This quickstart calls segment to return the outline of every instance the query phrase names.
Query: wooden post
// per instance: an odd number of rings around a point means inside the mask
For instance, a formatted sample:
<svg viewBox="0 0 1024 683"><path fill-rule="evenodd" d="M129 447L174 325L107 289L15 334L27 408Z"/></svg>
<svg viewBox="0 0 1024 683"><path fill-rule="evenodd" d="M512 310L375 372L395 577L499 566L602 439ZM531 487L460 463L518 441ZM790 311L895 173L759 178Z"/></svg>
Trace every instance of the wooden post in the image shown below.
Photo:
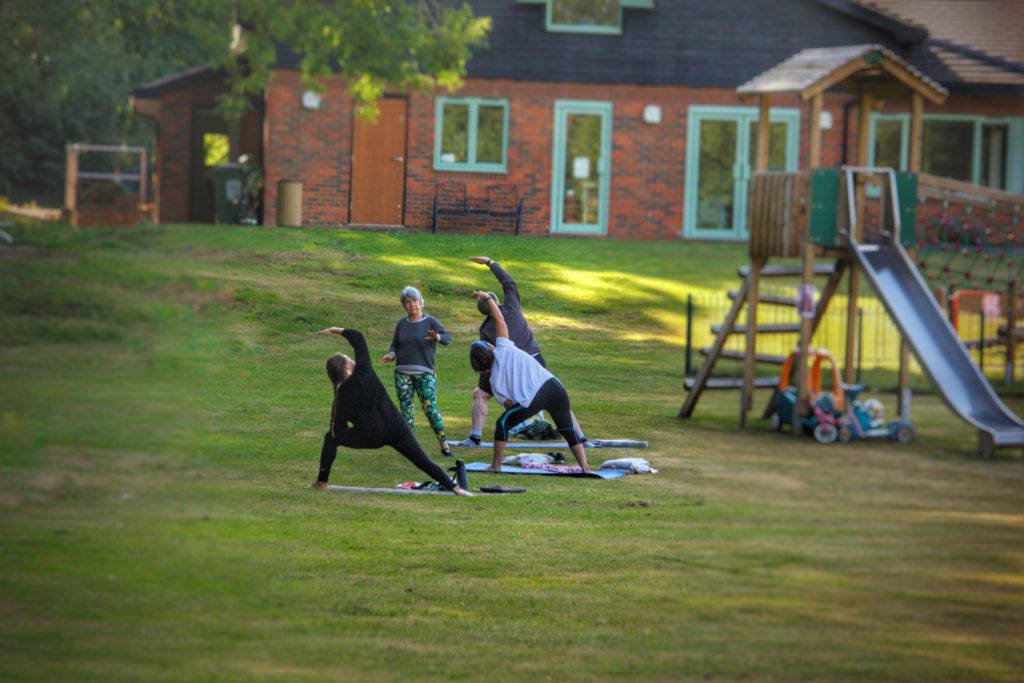
<svg viewBox="0 0 1024 683"><path fill-rule="evenodd" d="M871 93L866 87L862 87L860 97L860 109L858 139L857 165L863 167L868 166L869 154L869 139L870 115L873 99ZM866 186L861 175L854 178L857 216L857 224L849 227L857 242L863 241L864 231L864 220L866 196Z"/></svg>
<svg viewBox="0 0 1024 683"><path fill-rule="evenodd" d="M794 435L802 434L801 416L809 412L808 371L808 353L811 341L813 318L800 316L800 341L797 362L797 382L798 400L793 413L792 431ZM805 241L803 245L803 258L802 285L807 286L813 284L815 252L816 248L811 242Z"/></svg>
<svg viewBox="0 0 1024 683"><path fill-rule="evenodd" d="M752 262L749 277L749 284L747 314L746 349L744 371L744 399L741 411L743 415L753 407L753 401L757 343L757 313L761 270L767 260L763 258L754 258ZM744 422L741 418L741 427Z"/></svg>
<svg viewBox="0 0 1024 683"><path fill-rule="evenodd" d="M140 151L140 163L139 198L139 204L141 205L146 203L147 193L148 172L147 165L147 150L143 147Z"/></svg>
<svg viewBox="0 0 1024 683"><path fill-rule="evenodd" d="M756 171L760 172L764 172L768 170L770 134L770 94L762 94L760 97L760 111L758 125L758 140L756 164Z"/></svg>
<svg viewBox="0 0 1024 683"><path fill-rule="evenodd" d="M1012 386L1015 381L1016 343L1015 335L1016 319L1016 283L1011 280L1008 286L1006 305L1006 323L1007 331L1006 354L1006 371L1004 382L1007 386Z"/></svg>
<svg viewBox="0 0 1024 683"><path fill-rule="evenodd" d="M923 96L915 91L912 96L912 113L910 129L908 171L912 173L919 173L921 169L922 145L922 120L924 104Z"/></svg>
<svg viewBox="0 0 1024 683"><path fill-rule="evenodd" d="M808 162L808 168L812 170L820 168L821 162L822 135L820 123L823 100L823 93L817 93L812 97L810 107L809 155Z"/></svg>
<svg viewBox="0 0 1024 683"><path fill-rule="evenodd" d="M897 412L902 419L909 420L909 369L910 357L909 346L904 335L901 335L899 354L899 368L897 402ZM912 261L916 264L918 252L917 248L911 248L907 250Z"/></svg>
<svg viewBox="0 0 1024 683"><path fill-rule="evenodd" d="M71 226L77 226L77 209L78 155L78 149L76 144L68 144L66 148L65 195L64 208L64 218Z"/></svg>
<svg viewBox="0 0 1024 683"><path fill-rule="evenodd" d="M912 96L912 105L909 146L908 171L912 173L919 173L921 168L923 126L922 122L923 116L924 100L921 94L914 92ZM905 336L901 335L899 354L899 366L897 404L897 413L904 419L909 419L909 366L910 357L909 348ZM917 260L917 249L911 248L908 252L915 264Z"/></svg>
<svg viewBox="0 0 1024 683"><path fill-rule="evenodd" d="M855 263L851 262L849 271L848 290L848 300L846 320L846 331L844 365L844 383L853 384L856 380L856 361L855 348L857 337L859 290L860 282L860 270Z"/></svg>

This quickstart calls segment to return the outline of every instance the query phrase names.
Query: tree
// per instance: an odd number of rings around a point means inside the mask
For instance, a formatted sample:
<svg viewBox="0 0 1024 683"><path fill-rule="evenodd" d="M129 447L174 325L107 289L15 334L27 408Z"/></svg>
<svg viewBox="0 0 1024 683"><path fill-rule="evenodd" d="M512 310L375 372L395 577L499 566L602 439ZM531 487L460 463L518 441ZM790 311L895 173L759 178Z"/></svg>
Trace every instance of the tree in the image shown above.
<svg viewBox="0 0 1024 683"><path fill-rule="evenodd" d="M322 78L333 72L342 75L350 84L352 94L371 115L377 111L374 103L387 87L428 89L439 86L455 89L460 85L472 49L484 45L491 19L475 17L467 5L459 7L447 0L289 0L251 0L235 5L226 4L220 20L207 26L229 26L236 23L243 28L241 38L230 43L219 38L219 33L204 35L211 62L226 72L231 89L219 102L227 118L238 116L248 104L248 96L263 91L279 45L288 47L303 56L301 64L304 85L322 92Z"/></svg>
<svg viewBox="0 0 1024 683"><path fill-rule="evenodd" d="M0 100L0 194L15 200L35 199L52 205L62 201L64 146L71 142L152 144L153 131L148 123L132 115L127 98L135 85L207 62L224 72L229 91L218 102L227 119L240 116L253 96L265 89L279 49L290 49L301 56L304 85L323 91L323 77L333 72L343 76L369 116L376 111L374 102L388 88L458 88L472 50L485 44L491 20L474 16L471 9L455 0L37 0L33 2L0 2ZM245 31L232 37L235 24Z"/></svg>

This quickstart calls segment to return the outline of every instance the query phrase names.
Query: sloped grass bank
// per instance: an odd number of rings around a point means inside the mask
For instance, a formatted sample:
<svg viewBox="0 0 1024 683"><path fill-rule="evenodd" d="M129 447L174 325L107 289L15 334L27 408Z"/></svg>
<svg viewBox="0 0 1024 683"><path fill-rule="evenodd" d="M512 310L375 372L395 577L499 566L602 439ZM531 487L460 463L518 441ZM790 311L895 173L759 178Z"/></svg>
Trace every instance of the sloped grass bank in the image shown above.
<svg viewBox="0 0 1024 683"><path fill-rule="evenodd" d="M537 680L1017 680L1024 665L1024 506L1020 494L1022 461L1013 453L988 461L973 456L974 435L931 396L914 397L918 440L906 447L881 440L828 447L768 432L761 420L738 432L736 393L707 394L689 422L674 419L683 398L680 318L688 291L719 292L733 286L743 247L186 226L84 231L20 224L13 232L20 249L0 254L0 677L8 680ZM480 319L467 292L496 286L485 269L465 260L470 254L496 257L518 278L530 320L589 435L646 438L647 452L591 451L591 459L642 454L661 472L605 482L475 474L470 482L526 485L526 495L469 499L363 495L309 491L331 400L322 362L338 345L310 333L330 323L364 330L375 358L383 355L398 316L400 287L414 283L457 341L438 352L441 407L453 439L468 432L472 377L465 356ZM333 482L386 487L421 476L394 452L341 451ZM433 456L437 443L418 414L417 437ZM458 456L483 460L487 452L459 450Z"/></svg>

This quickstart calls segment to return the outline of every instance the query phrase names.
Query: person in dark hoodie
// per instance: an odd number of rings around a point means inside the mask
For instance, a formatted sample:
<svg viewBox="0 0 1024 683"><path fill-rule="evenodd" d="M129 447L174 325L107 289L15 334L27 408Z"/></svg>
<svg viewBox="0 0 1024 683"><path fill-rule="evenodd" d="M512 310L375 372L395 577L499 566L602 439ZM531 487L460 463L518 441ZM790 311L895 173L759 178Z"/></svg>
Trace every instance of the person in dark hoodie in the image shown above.
<svg viewBox="0 0 1024 683"><path fill-rule="evenodd" d="M389 445L409 460L417 467L444 487L457 495L472 496L470 492L456 485L440 466L433 462L424 452L373 370L369 352L363 335L355 330L335 327L317 331L317 335L338 334L346 338L355 352L355 360L340 352L331 356L326 363L327 374L333 388L333 399L330 428L324 437L320 461L319 475L312 488L327 488L329 475L339 445L357 449L374 449Z"/></svg>
<svg viewBox="0 0 1024 683"><path fill-rule="evenodd" d="M496 303L506 325L508 339L519 349L523 351L546 369L547 365L540 348L523 314L517 283L513 278L500 264L486 256L468 257L473 262L487 266L503 288L503 300L500 302L496 294L488 291L485 298L478 298L477 303L478 311L486 317L479 327L479 339L492 346L496 344L496 322L488 303L488 298ZM465 445L480 445L482 438L482 431L488 412L488 402L494 393L490 383L490 371L479 373L478 384L474 390L471 417L471 430L468 439L461 443ZM574 415L571 416L579 439L584 440L583 434Z"/></svg>

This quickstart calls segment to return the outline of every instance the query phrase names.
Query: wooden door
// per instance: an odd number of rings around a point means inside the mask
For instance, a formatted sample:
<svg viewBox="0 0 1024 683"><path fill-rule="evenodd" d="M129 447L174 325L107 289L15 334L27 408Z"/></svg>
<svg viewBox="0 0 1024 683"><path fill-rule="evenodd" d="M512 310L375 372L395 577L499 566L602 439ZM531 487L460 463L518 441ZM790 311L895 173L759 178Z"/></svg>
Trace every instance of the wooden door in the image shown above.
<svg viewBox="0 0 1024 683"><path fill-rule="evenodd" d="M357 115L354 120L350 212L350 223L401 225L404 218L405 160L407 100L398 98L385 98L379 101L380 114L376 122L366 122Z"/></svg>
<svg viewBox="0 0 1024 683"><path fill-rule="evenodd" d="M215 219L215 200L214 183L210 173L212 167L232 159L231 143L228 124L221 115L212 110L199 109L194 112L192 126L190 185L189 220L194 222L213 223Z"/></svg>

